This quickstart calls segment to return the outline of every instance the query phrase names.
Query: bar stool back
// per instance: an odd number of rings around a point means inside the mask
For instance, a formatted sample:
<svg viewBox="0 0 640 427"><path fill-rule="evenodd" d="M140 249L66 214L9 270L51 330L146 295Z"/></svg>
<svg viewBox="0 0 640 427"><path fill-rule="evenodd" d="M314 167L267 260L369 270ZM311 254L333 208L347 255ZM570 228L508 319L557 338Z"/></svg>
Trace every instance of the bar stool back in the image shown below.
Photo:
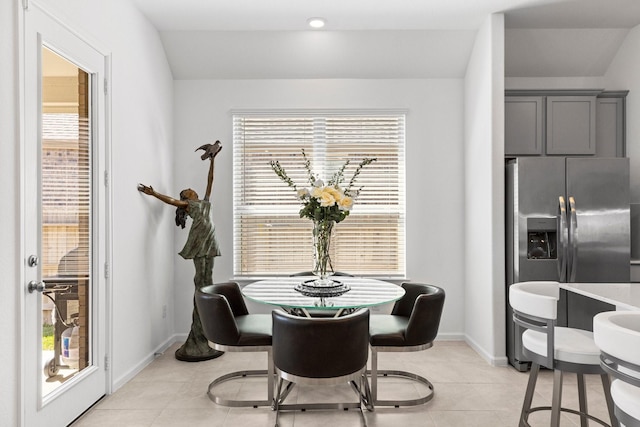
<svg viewBox="0 0 640 427"><path fill-rule="evenodd" d="M611 393L615 408L615 414L619 421L626 427L640 427L640 312L614 311L600 313L594 317L594 339L596 344L601 350L601 366L615 379L611 384Z"/></svg>

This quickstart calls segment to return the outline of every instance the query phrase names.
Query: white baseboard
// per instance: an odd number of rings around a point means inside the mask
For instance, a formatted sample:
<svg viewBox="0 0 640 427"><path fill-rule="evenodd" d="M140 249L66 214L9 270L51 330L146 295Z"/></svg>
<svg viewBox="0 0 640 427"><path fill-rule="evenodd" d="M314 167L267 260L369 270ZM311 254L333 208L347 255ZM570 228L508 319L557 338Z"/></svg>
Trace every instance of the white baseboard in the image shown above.
<svg viewBox="0 0 640 427"><path fill-rule="evenodd" d="M464 339L467 344L473 349L484 359L492 366L498 367L501 366L507 366L508 360L506 356L499 357L495 357L495 356L488 353L484 348L479 345L466 334Z"/></svg>
<svg viewBox="0 0 640 427"><path fill-rule="evenodd" d="M111 393L116 391L132 379L138 374L156 358L157 354L162 353L173 344L181 339L186 340L188 334L176 334L170 337L157 347L132 368L123 375L114 380L111 389Z"/></svg>
<svg viewBox="0 0 640 427"><path fill-rule="evenodd" d="M466 341L465 339L465 335L461 333L438 333L436 338L435 341Z"/></svg>

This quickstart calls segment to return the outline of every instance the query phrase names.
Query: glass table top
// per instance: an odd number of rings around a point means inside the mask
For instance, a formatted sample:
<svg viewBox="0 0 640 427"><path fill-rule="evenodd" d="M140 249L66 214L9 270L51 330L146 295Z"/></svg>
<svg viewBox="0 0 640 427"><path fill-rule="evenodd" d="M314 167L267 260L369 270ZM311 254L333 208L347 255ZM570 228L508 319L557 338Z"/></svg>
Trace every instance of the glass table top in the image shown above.
<svg viewBox="0 0 640 427"><path fill-rule="evenodd" d="M395 301L401 298L405 292L403 288L393 283L375 279L359 277L333 276L332 279L349 286L350 290L340 296L332 297L325 297L322 305L319 297L308 297L295 290L296 286L315 277L309 276L298 276L294 277L282 277L256 281L242 288L243 295L253 301L266 304L295 309L325 309L329 310L342 309L350 309L376 306Z"/></svg>

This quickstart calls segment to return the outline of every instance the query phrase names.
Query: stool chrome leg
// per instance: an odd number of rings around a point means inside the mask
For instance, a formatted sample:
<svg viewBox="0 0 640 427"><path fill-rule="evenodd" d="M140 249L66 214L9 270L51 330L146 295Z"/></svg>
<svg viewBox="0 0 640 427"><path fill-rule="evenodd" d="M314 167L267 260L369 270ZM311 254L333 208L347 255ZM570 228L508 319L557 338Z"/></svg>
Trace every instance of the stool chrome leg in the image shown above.
<svg viewBox="0 0 640 427"><path fill-rule="evenodd" d="M588 427L588 420L586 416L588 412L587 408L586 393L584 375L577 373L577 381L579 402L579 406L581 427Z"/></svg>
<svg viewBox="0 0 640 427"><path fill-rule="evenodd" d="M615 406L612 399L611 394L611 386L610 379L608 374L601 374L601 380L603 387L604 394L611 423L611 427L620 427L620 424L615 414Z"/></svg>
<svg viewBox="0 0 640 427"><path fill-rule="evenodd" d="M551 420L551 427L560 427L560 416L561 408L562 394L563 372L558 369L554 370L553 389L552 405Z"/></svg>
<svg viewBox="0 0 640 427"><path fill-rule="evenodd" d="M531 407L534 393L540 368L540 366L536 363L532 363L526 391L520 418L519 427L524 427L528 426L528 416L530 412Z"/></svg>

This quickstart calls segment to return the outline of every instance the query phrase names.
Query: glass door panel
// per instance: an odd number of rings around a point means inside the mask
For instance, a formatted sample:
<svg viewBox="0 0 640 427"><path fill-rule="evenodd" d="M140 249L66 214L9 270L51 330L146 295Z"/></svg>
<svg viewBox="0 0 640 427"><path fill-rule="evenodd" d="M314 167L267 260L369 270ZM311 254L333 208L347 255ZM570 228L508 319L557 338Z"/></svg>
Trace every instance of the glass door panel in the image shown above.
<svg viewBox="0 0 640 427"><path fill-rule="evenodd" d="M42 294L42 346L44 367L42 392L43 398L91 364L91 264L92 208L91 199L91 102L89 98L91 83L91 75L51 50L42 47L42 89L40 189L41 223L40 237L41 275L46 287Z"/></svg>

